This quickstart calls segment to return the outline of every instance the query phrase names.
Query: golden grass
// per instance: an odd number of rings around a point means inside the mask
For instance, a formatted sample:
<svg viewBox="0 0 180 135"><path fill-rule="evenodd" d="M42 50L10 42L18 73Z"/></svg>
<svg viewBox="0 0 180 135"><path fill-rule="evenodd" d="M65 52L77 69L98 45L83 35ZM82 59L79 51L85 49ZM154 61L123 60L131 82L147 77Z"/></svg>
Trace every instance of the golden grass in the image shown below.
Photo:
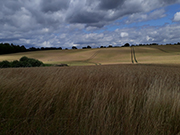
<svg viewBox="0 0 180 135"><path fill-rule="evenodd" d="M180 131L180 95L179 90L180 70L180 66L160 65L140 65L122 65L100 66L76 67L70 67L60 68L54 67L30 68L8 69L0 69L0 134L41 134L84 135L177 135Z"/></svg>

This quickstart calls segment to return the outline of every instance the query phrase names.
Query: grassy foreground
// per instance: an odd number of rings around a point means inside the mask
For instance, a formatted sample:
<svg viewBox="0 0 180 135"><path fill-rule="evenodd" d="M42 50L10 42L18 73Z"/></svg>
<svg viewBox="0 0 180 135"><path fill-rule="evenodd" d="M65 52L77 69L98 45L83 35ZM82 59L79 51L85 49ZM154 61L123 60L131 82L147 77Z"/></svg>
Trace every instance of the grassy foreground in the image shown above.
<svg viewBox="0 0 180 135"><path fill-rule="evenodd" d="M24 134L28 135L37 134L43 134L76 135L80 134L81 135L177 135L180 131L180 86L179 82L180 78L180 66L142 65L112 65L110 66L74 67L57 68L57 67L7 69L0 69L0 134Z"/></svg>

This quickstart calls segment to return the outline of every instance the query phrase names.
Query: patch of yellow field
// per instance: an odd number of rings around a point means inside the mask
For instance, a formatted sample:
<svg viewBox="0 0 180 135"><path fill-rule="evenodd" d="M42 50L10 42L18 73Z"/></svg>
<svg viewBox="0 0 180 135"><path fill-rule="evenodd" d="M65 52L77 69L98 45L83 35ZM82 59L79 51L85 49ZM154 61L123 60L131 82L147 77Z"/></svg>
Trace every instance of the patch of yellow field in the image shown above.
<svg viewBox="0 0 180 135"><path fill-rule="evenodd" d="M156 63L163 64L180 64L180 46L176 45L177 46L173 45L167 45L165 46L147 46L139 47L135 47L136 56L139 63L154 63L158 64Z"/></svg>
<svg viewBox="0 0 180 135"><path fill-rule="evenodd" d="M72 66L81 65L89 65L120 64L130 64L131 62L131 48L129 47L122 47L118 48L105 48L87 49L67 50L58 50L38 51L30 52L18 53L12 54L0 55L0 61L6 60L11 61L20 59L23 55L28 57L37 59L47 64L53 64L64 63L68 64ZM152 63L158 64L156 63L163 64L180 64L180 46L178 45L165 45L167 46L161 45L163 46L138 46L134 47L136 56L138 63L149 63L154 64Z"/></svg>

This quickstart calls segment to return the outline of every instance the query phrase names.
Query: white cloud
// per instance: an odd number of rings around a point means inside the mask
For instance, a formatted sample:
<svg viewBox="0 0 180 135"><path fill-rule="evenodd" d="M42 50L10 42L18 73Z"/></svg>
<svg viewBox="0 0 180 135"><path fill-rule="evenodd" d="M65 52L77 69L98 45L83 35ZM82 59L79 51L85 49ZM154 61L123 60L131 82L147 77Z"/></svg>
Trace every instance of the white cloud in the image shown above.
<svg viewBox="0 0 180 135"><path fill-rule="evenodd" d="M45 33L49 32L49 29L48 28L44 28L43 27L42 32Z"/></svg>
<svg viewBox="0 0 180 135"><path fill-rule="evenodd" d="M174 16L174 21L180 21L180 12L177 12Z"/></svg>
<svg viewBox="0 0 180 135"><path fill-rule="evenodd" d="M166 16L165 11L164 9L160 9L156 10L150 13L135 13L129 16L127 20L124 22L128 24L136 22L136 23L139 22L153 20L165 17Z"/></svg>
<svg viewBox="0 0 180 135"><path fill-rule="evenodd" d="M51 43L48 41L44 41L42 44L43 47L52 47Z"/></svg>
<svg viewBox="0 0 180 135"><path fill-rule="evenodd" d="M148 15L151 17L149 18L153 19L162 18L166 16L165 11L165 9L160 9L156 10Z"/></svg>
<svg viewBox="0 0 180 135"><path fill-rule="evenodd" d="M38 46L56 46L69 47L74 44L78 43L78 45L83 46L86 44L97 46L109 44L119 45L128 42L134 43L149 42L153 39L157 42L163 42L164 38L168 41L176 41L179 34L179 26L168 26L160 27L157 33L153 33L157 28L153 27L141 28L137 29L135 28L111 30L107 30L107 27L103 27L124 17L128 17L127 23L139 22L144 21L161 18L165 16L165 11L163 7L172 4L177 3L179 0L108 0L53 0L53 2L46 0L35 0L37 1L27 0L28 1L20 0L16 1L0 0L0 42L12 42L15 44L20 44ZM179 12L177 12L174 17L174 21L179 21ZM167 33L173 36L167 36L166 33Z"/></svg>
<svg viewBox="0 0 180 135"><path fill-rule="evenodd" d="M121 36L122 38L127 37L130 35L126 32L121 32Z"/></svg>

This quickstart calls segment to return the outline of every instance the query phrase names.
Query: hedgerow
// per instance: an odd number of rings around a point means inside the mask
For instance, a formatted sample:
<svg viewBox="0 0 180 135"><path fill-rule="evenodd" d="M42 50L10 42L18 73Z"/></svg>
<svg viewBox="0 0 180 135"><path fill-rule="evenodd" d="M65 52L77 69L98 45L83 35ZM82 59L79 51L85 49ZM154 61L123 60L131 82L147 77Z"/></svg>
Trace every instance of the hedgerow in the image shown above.
<svg viewBox="0 0 180 135"><path fill-rule="evenodd" d="M0 68L4 68L17 67L37 67L44 66L43 62L40 61L32 58L29 58L25 56L23 56L19 61L17 60L10 62L6 60L1 62L0 63Z"/></svg>

